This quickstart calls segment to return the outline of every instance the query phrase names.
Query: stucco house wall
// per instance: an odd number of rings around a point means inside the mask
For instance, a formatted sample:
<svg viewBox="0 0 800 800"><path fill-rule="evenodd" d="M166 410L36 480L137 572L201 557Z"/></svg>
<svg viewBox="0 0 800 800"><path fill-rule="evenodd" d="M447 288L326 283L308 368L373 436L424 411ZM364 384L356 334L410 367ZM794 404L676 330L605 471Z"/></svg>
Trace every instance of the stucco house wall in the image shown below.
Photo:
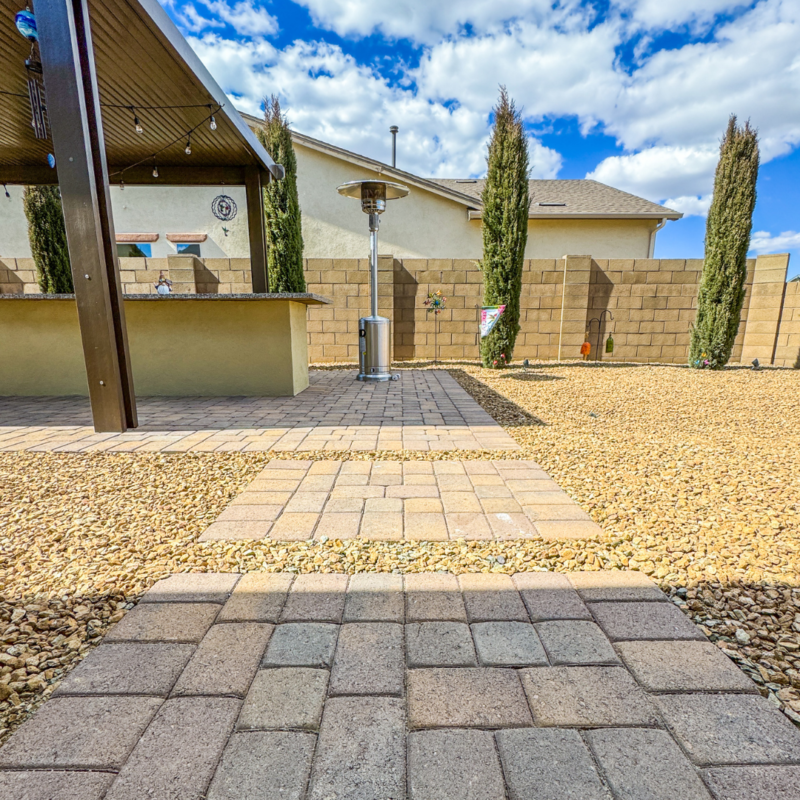
<svg viewBox="0 0 800 800"><path fill-rule="evenodd" d="M177 253L177 246L166 239L169 233L201 233L208 237L200 246L202 258L248 258L249 250L244 186L181 187L155 186L112 186L110 190L115 227L117 234L158 233L158 239L150 244L152 258L164 258ZM357 201L341 197L335 189L346 181L380 178L385 166L297 134L295 143L306 258L362 258L368 255L367 221ZM481 202L466 203L429 181L420 180L423 185L410 183L411 193L406 199L390 202L381 222L380 253L402 258L480 259L482 254L481 220L469 218ZM590 253L596 258L649 258L651 237L658 223L658 219L530 219L525 258L559 258L568 253ZM10 199L0 194L0 257L28 259L31 255L22 203L22 187L9 187ZM225 223L215 218L210 207L214 198L222 193L232 197L240 211L234 220ZM476 181L452 181L456 189L468 187Z"/></svg>

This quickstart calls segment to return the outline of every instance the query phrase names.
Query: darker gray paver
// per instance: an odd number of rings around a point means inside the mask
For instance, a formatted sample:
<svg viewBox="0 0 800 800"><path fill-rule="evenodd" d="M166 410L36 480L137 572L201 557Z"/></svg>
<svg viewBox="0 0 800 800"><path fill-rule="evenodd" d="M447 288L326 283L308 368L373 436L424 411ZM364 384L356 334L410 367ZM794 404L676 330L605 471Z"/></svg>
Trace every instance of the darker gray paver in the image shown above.
<svg viewBox="0 0 800 800"><path fill-rule="evenodd" d="M661 730L629 728L587 731L586 737L611 789L618 800L709 800L709 795L693 766L686 758L667 732Z"/></svg>
<svg viewBox="0 0 800 800"><path fill-rule="evenodd" d="M510 669L486 668L449 668L409 670L407 678L409 725L413 728L477 727L494 728L528 726L532 724L530 712L516 672Z"/></svg>
<svg viewBox="0 0 800 800"><path fill-rule="evenodd" d="M544 572L532 572L513 575L514 584L519 591L529 613L530 619L534 622L559 619L593 619L580 596L570 583L566 576L558 573Z"/></svg>
<svg viewBox="0 0 800 800"><path fill-rule="evenodd" d="M800 766L743 766L710 769L704 772L704 779L715 800L797 800L800 796Z"/></svg>
<svg viewBox="0 0 800 800"><path fill-rule="evenodd" d="M175 685L172 695L245 695L257 670L273 628L272 624L248 623L227 623L212 626L202 641Z"/></svg>
<svg viewBox="0 0 800 800"><path fill-rule="evenodd" d="M529 621L529 617L523 602L510 576L503 574L481 573L472 573L459 576L459 583L462 590L468 617L470 622L496 621L504 620Z"/></svg>
<svg viewBox="0 0 800 800"><path fill-rule="evenodd" d="M465 623L455 622L425 622L406 624L405 629L408 667L457 666L477 666L475 651L469 626Z"/></svg>
<svg viewBox="0 0 800 800"><path fill-rule="evenodd" d="M720 691L757 693L758 689L752 680L744 673L711 642L691 641L630 641L617 643L616 648L628 668L642 687L651 692L694 691Z"/></svg>
<svg viewBox="0 0 800 800"><path fill-rule="evenodd" d="M325 623L290 623L278 625L275 629L270 640L263 662L263 666L299 666L330 667L333 658L339 626Z"/></svg>
<svg viewBox="0 0 800 800"><path fill-rule="evenodd" d="M241 701L231 698L210 698L187 697L171 699L165 702L122 768L104 800L140 800L151 797L160 800L202 800L234 725Z"/></svg>
<svg viewBox="0 0 800 800"><path fill-rule="evenodd" d="M491 733L487 731L465 730L449 731L422 731L410 733L408 740L409 800L503 800L505 793L502 773Z"/></svg>
<svg viewBox="0 0 800 800"><path fill-rule="evenodd" d="M401 575L377 574L364 573L351 576L347 589L344 614L344 622L395 622L402 623L404 619L404 607L403 580Z"/></svg>
<svg viewBox="0 0 800 800"><path fill-rule="evenodd" d="M303 574L297 576L293 583L281 615L281 622L302 622L307 621L341 623L342 619L348 576L339 574Z"/></svg>
<svg viewBox="0 0 800 800"><path fill-rule="evenodd" d="M510 800L608 800L608 795L596 771L590 754L577 731L558 729L517 729L497 731L496 738Z"/></svg>
<svg viewBox="0 0 800 800"><path fill-rule="evenodd" d="M755 764L764 763L780 764L800 762L800 735L791 722L760 695L724 695L682 694L657 696L656 701L665 721L692 761L699 765Z"/></svg>
<svg viewBox="0 0 800 800"><path fill-rule="evenodd" d="M370 800L403 798L405 794L405 713L401 699L383 697L333 697L326 703L316 751L308 794L309 800Z"/></svg>
<svg viewBox="0 0 800 800"><path fill-rule="evenodd" d="M182 602L186 603L195 602L201 602L224 603L232 592L240 576L236 574L218 573L179 573L159 581L141 598L140 602L145 603Z"/></svg>
<svg viewBox="0 0 800 800"><path fill-rule="evenodd" d="M641 572L609 570L607 571L591 571L569 573L567 577L572 585L586 602L611 601L666 601L667 598L654 582Z"/></svg>
<svg viewBox="0 0 800 800"><path fill-rule="evenodd" d="M234 734L228 743L207 795L207 800L292 800L302 800L308 780L316 739L313 734L293 732L249 732Z"/></svg>
<svg viewBox="0 0 800 800"><path fill-rule="evenodd" d="M329 679L328 670L304 667L265 669L258 672L247 695L237 723L237 728L241 730L272 730L279 729L318 730Z"/></svg>
<svg viewBox="0 0 800 800"><path fill-rule="evenodd" d="M64 767L88 769L115 769L120 767L155 714L162 702L158 697L61 697L52 699L30 718L0 750L0 767L25 768L53 768Z"/></svg>
<svg viewBox="0 0 800 800"><path fill-rule="evenodd" d="M552 665L575 665L614 664L619 662L616 652L603 632L595 623L581 620L556 620L537 624L536 628Z"/></svg>
<svg viewBox="0 0 800 800"><path fill-rule="evenodd" d="M638 725L659 725L655 710L642 691L624 668L611 666L582 666L578 667L557 667L528 669L521 672L522 682L537 725L544 726L582 727Z"/></svg>
<svg viewBox="0 0 800 800"><path fill-rule="evenodd" d="M345 623L340 629L331 677L330 695L402 695L404 682L403 626L396 623L366 623Z"/></svg>
<svg viewBox="0 0 800 800"><path fill-rule="evenodd" d="M681 610L671 603L645 602L602 602L589 604L590 610L611 641L692 639L706 641L706 637Z"/></svg>
<svg viewBox="0 0 800 800"><path fill-rule="evenodd" d="M110 629L105 637L105 642L124 641L153 641L198 643L204 636L212 624L219 610L219 606L212 603L145 603L137 606L126 614L124 618Z"/></svg>
<svg viewBox="0 0 800 800"><path fill-rule="evenodd" d="M548 663L544 649L534 628L530 623L511 621L474 623L471 628L479 661L482 666L542 666Z"/></svg>
<svg viewBox="0 0 800 800"><path fill-rule="evenodd" d="M118 694L167 696L195 650L195 645L160 643L119 643L115 644L104 644L88 654L75 670L71 672L55 691L54 696L76 694L86 695L95 694Z"/></svg>
<svg viewBox="0 0 800 800"><path fill-rule="evenodd" d="M217 619L218 622L277 622L293 579L292 575L284 573L247 573L241 577L227 602L222 609Z"/></svg>
<svg viewBox="0 0 800 800"><path fill-rule="evenodd" d="M406 622L437 621L449 621L468 622L464 603L456 576L447 574L418 573L404 576L406 595Z"/></svg>
<svg viewBox="0 0 800 800"><path fill-rule="evenodd" d="M5 800L101 800L115 776L110 773L30 771L0 773L0 796Z"/></svg>

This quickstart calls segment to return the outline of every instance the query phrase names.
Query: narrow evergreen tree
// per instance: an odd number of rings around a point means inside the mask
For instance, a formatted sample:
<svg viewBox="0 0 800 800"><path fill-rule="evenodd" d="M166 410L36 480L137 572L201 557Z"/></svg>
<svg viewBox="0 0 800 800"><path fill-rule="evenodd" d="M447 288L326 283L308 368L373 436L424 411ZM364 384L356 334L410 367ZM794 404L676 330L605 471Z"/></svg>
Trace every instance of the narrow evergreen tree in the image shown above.
<svg viewBox="0 0 800 800"><path fill-rule="evenodd" d="M693 367L720 369L728 362L738 330L745 291L746 257L749 247L759 164L759 150L757 134L747 121L743 127L737 125L736 115L732 115L720 147L720 157L716 171L713 197L707 220L705 244L705 258L698 295L698 307L690 344L689 365Z"/></svg>
<svg viewBox="0 0 800 800"><path fill-rule="evenodd" d="M269 292L304 292L306 288L303 266L303 246L300 208L297 189L297 163L286 118L281 112L279 101L275 95L265 102L265 114L264 127L256 134L275 162L283 166L285 170L285 177L279 181L270 181L264 191Z"/></svg>
<svg viewBox="0 0 800 800"><path fill-rule="evenodd" d="M27 186L23 198L24 209L28 222L28 234L33 257L36 265L38 282L41 292L47 294L68 294L74 291L61 202L58 186Z"/></svg>
<svg viewBox="0 0 800 800"><path fill-rule="evenodd" d="M529 212L528 147L520 113L516 109L505 88L501 86L499 103L494 109L494 126L490 140L487 161L487 176L482 195L483 207L483 258L480 265L483 273L484 305L506 305L506 309L488 337L481 339L481 356L484 367L500 366L510 362L519 330L521 282Z"/></svg>

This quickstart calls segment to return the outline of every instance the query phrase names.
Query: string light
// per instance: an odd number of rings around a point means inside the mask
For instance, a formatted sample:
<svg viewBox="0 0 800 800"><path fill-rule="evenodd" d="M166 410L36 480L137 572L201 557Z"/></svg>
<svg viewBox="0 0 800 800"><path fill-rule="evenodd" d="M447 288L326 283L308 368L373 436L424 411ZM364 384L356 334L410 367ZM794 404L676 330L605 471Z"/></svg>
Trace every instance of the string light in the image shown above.
<svg viewBox="0 0 800 800"><path fill-rule="evenodd" d="M152 172L152 176L155 178L159 178L159 173L157 165L154 165Z"/></svg>
<svg viewBox="0 0 800 800"><path fill-rule="evenodd" d="M144 130L136 113L135 108L131 106L130 109L133 114L135 131L139 135L143 134Z"/></svg>
<svg viewBox="0 0 800 800"><path fill-rule="evenodd" d="M3 187L6 198L10 198L11 196L9 192L8 191L6 184L4 182Z"/></svg>
<svg viewBox="0 0 800 800"><path fill-rule="evenodd" d="M184 151L186 155L191 155L192 151L191 146L191 133L190 131L187 135L187 141L186 146Z"/></svg>
<svg viewBox="0 0 800 800"><path fill-rule="evenodd" d="M212 115L210 120L210 124L209 126L212 131L215 131L217 128L217 124L214 116Z"/></svg>

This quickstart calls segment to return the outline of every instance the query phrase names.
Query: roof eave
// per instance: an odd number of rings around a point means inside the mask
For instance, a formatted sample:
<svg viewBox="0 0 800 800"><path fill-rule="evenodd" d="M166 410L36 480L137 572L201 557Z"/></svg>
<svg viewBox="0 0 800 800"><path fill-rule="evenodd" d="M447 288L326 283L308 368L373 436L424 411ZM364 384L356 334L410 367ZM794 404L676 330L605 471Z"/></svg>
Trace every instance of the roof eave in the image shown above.
<svg viewBox="0 0 800 800"><path fill-rule="evenodd" d="M676 220L681 219L684 215L679 212L671 211L667 212L642 212L634 213L622 212L618 213L610 212L569 212L529 213L528 219L639 219L657 219ZM482 210L472 210L468 212L469 220L478 220L482 218Z"/></svg>
<svg viewBox="0 0 800 800"><path fill-rule="evenodd" d="M167 49L173 51L179 59L183 61L208 93L220 107L216 115L226 118L243 139L245 145L261 168L269 172L274 179L280 179L283 174L282 168L276 164L224 92L211 75L208 70L157 0L137 0L146 16L143 20Z"/></svg>

